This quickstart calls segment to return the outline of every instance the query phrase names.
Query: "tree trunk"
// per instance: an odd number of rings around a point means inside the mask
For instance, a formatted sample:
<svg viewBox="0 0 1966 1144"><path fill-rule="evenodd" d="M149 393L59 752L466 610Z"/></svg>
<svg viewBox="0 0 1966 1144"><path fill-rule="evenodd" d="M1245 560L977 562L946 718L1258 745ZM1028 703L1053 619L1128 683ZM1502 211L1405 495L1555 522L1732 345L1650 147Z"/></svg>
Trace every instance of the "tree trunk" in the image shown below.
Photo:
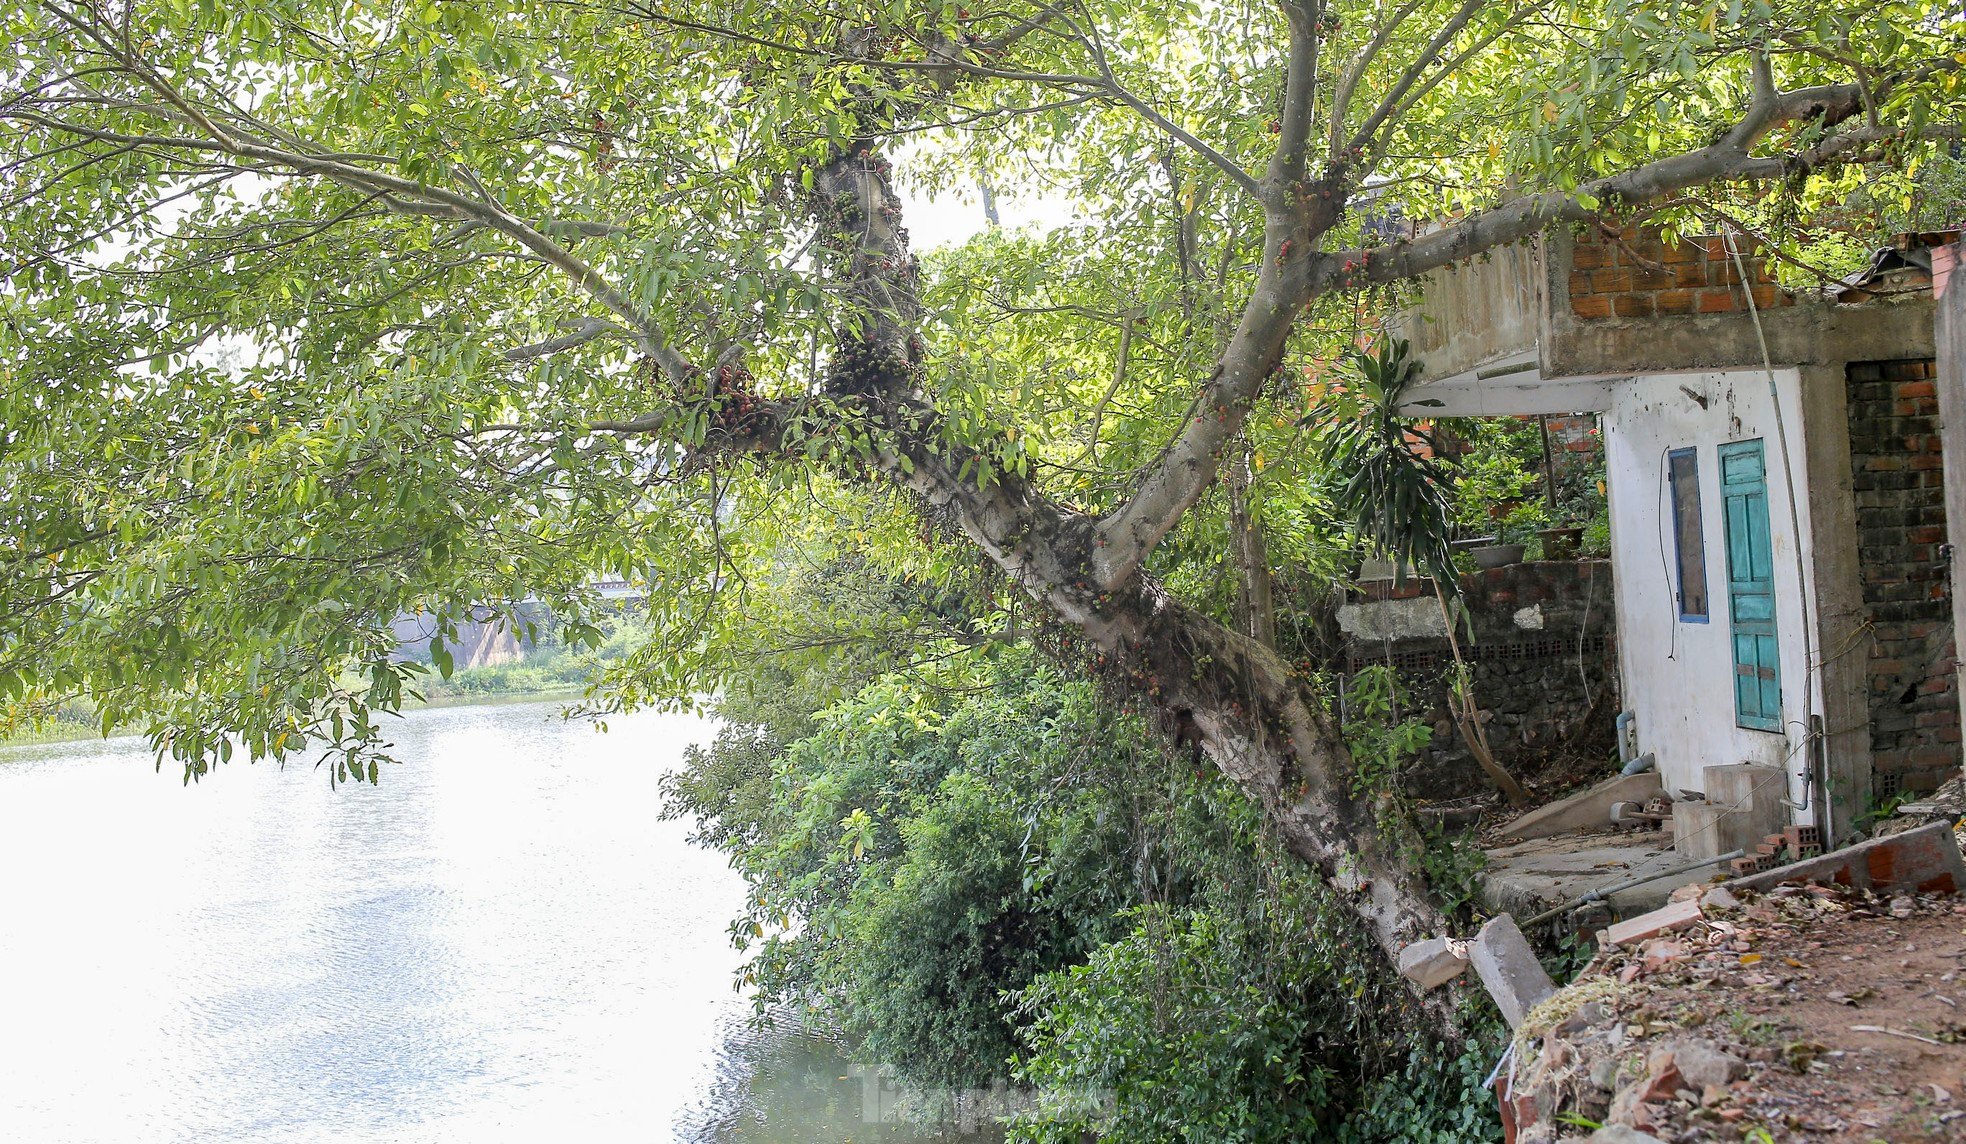
<svg viewBox="0 0 1966 1144"><path fill-rule="evenodd" d="M1100 673L1140 694L1151 704L1177 742L1200 747L1246 795L1256 801L1288 850L1320 871L1360 917L1379 948L1393 959L1406 943L1446 931L1446 919L1434 901L1415 860L1422 843L1380 777L1358 776L1338 733L1314 695L1273 650L1166 595L1157 585L1146 584L1123 600L1116 598L1093 623L1080 625L1092 634Z"/></svg>
<svg viewBox="0 0 1966 1144"><path fill-rule="evenodd" d="M1444 931L1445 919L1428 892L1417 861L1421 843L1388 792L1358 778L1339 735L1314 697L1272 648L1181 603L1138 569L1120 578L1100 566L1109 540L1100 521L1057 504L1010 472L979 482L942 439L941 420L922 389L914 330L918 312L916 269L883 158L860 142L817 171L813 206L835 269L855 301L859 322L843 329L825 393L886 427L886 441L873 459L889 480L920 495L925 515L953 519L991 562L1091 645L1100 675L1147 700L1176 740L1199 748L1260 807L1288 850L1320 871L1357 914L1389 961L1410 941ZM1260 548L1238 544L1238 564L1268 574ZM1443 994L1426 1003L1439 1027L1453 1026ZM1269 333L1266 362L1276 361L1288 321Z"/></svg>
<svg viewBox="0 0 1966 1144"><path fill-rule="evenodd" d="M1274 648L1276 644L1272 580L1262 528L1250 513L1248 491L1253 478L1248 449L1245 445L1241 458L1228 469L1228 488L1233 555L1239 572L1238 610L1243 632L1264 646Z"/></svg>

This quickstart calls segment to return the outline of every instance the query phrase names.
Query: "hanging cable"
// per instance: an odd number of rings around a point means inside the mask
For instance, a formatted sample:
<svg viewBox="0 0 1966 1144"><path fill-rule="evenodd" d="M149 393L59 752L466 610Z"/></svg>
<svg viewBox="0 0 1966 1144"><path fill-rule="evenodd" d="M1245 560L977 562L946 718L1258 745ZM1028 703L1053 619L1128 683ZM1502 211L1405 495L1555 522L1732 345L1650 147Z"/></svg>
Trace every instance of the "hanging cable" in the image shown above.
<svg viewBox="0 0 1966 1144"><path fill-rule="evenodd" d="M1785 421L1770 352L1752 286L1739 249L1740 230L1738 226L1723 237L1734 264L1762 356L1773 410L1783 474L1801 607L1804 674L1802 693L1804 747L1808 745L1818 726L1814 709L1816 671L1812 634L1811 596L1802 551L1803 539L1791 457ZM1813 790L1816 779L1813 753L1808 754L1802 774L1804 798L1800 804L1784 795L1783 804L1801 813L1808 813L1814 801ZM1834 837L1827 801L1817 812L1825 839Z"/></svg>

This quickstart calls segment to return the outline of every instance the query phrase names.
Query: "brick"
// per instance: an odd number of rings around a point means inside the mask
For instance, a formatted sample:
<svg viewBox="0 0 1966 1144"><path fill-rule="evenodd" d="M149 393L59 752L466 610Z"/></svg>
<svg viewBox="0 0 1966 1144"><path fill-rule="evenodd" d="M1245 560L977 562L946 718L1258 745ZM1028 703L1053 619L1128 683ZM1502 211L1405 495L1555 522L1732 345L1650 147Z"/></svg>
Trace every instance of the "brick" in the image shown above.
<svg viewBox="0 0 1966 1144"><path fill-rule="evenodd" d="M1661 261L1668 264L1681 264L1704 261L1706 253L1703 245L1690 242L1680 242L1662 246Z"/></svg>
<svg viewBox="0 0 1966 1144"><path fill-rule="evenodd" d="M1603 295L1586 295L1581 297L1573 296L1571 304L1572 312L1577 318L1587 320L1607 319L1612 316L1611 298Z"/></svg>
<svg viewBox="0 0 1966 1144"><path fill-rule="evenodd" d="M1765 310L1779 307L1787 301L1787 296L1773 286L1769 285L1756 286L1751 290L1754 303L1757 308Z"/></svg>
<svg viewBox="0 0 1966 1144"><path fill-rule="evenodd" d="M1713 313L1732 312L1737 307L1732 290L1724 289L1708 289L1699 294L1697 304L1698 313Z"/></svg>
<svg viewBox="0 0 1966 1144"><path fill-rule="evenodd" d="M1670 268L1635 267L1631 272L1633 289L1646 290L1653 290L1673 286L1675 276Z"/></svg>
<svg viewBox="0 0 1966 1144"><path fill-rule="evenodd" d="M1669 904L1661 908L1614 924L1604 931L1604 942L1608 945L1629 945L1664 933L1686 928L1704 917L1698 902L1688 900Z"/></svg>
<svg viewBox="0 0 1966 1144"><path fill-rule="evenodd" d="M1623 318L1646 317L1652 316L1653 312L1652 298L1647 294L1618 294L1611 299L1613 316Z"/></svg>
<svg viewBox="0 0 1966 1144"><path fill-rule="evenodd" d="M1570 284L1569 288L1573 297L1593 293L1592 275L1588 272L1582 271L1573 271L1570 276Z"/></svg>
<svg viewBox="0 0 1966 1144"><path fill-rule="evenodd" d="M1685 289L1669 289L1660 291L1654 298L1655 311L1661 315L1693 313L1696 305L1697 295L1694 291Z"/></svg>
<svg viewBox="0 0 1966 1144"><path fill-rule="evenodd" d="M1695 288L1709 285L1709 273L1707 265L1703 260L1677 264L1672 267L1674 286Z"/></svg>
<svg viewBox="0 0 1966 1144"><path fill-rule="evenodd" d="M1612 255L1609 249L1599 244L1580 241L1573 245L1572 256L1572 265L1574 270L1592 270L1601 268L1612 264Z"/></svg>
<svg viewBox="0 0 1966 1144"><path fill-rule="evenodd" d="M1613 294L1629 290L1633 287L1633 275L1631 270L1619 268L1604 268L1590 273L1591 288L1593 292Z"/></svg>

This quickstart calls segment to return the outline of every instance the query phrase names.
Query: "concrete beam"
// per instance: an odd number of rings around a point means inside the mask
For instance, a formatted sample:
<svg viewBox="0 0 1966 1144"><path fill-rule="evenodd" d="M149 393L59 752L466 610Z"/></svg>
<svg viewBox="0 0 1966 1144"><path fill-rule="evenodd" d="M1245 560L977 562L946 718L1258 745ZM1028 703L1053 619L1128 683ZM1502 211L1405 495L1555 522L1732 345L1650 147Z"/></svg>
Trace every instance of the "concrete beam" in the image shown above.
<svg viewBox="0 0 1966 1144"><path fill-rule="evenodd" d="M1597 412L1609 407L1613 382L1627 378L1603 379L1544 378L1533 366L1526 374L1484 378L1470 372L1434 381L1425 381L1408 389L1409 397L1398 411L1404 415L1424 417L1470 417Z"/></svg>
<svg viewBox="0 0 1966 1144"><path fill-rule="evenodd" d="M1934 250L1934 292L1938 296L1936 325L1938 397L1944 459L1946 467L1945 502L1949 539L1952 550L1952 594L1955 636L1966 642L1966 480L1961 474L1966 471L1966 242ZM1966 686L1959 686L1962 720L1966 724Z"/></svg>
<svg viewBox="0 0 1966 1144"><path fill-rule="evenodd" d="M1843 364L1811 364L1799 370L1811 561L1805 605L1811 616L1818 667L1819 713L1825 733L1823 751L1828 763L1829 801L1825 837L1838 842L1854 836L1853 826L1869 806L1873 765L1870 731L1868 664L1873 637L1862 592L1848 416L1847 370Z"/></svg>
<svg viewBox="0 0 1966 1144"><path fill-rule="evenodd" d="M1703 911L1699 902L1687 899L1672 902L1654 911L1616 923L1603 931L1603 942L1607 947L1637 943L1664 933L1687 927L1702 919Z"/></svg>
<svg viewBox="0 0 1966 1144"><path fill-rule="evenodd" d="M1503 828L1503 837L1524 840L1546 837L1581 829L1604 829L1609 827L1611 809L1614 804L1626 801L1645 802L1663 790L1657 770L1633 776L1620 775L1585 790L1522 815Z"/></svg>
<svg viewBox="0 0 1966 1144"><path fill-rule="evenodd" d="M1470 960L1482 982L1512 1030L1518 1027L1531 1009L1556 991L1556 987L1511 916L1503 913L1483 925L1469 949Z"/></svg>

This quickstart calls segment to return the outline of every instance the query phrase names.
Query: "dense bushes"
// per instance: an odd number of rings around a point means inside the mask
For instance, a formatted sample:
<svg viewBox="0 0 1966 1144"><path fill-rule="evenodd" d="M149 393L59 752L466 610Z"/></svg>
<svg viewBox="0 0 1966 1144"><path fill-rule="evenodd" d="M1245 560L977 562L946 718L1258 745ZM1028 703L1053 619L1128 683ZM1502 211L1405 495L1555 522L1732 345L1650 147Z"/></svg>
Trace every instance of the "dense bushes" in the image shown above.
<svg viewBox="0 0 1966 1144"><path fill-rule="evenodd" d="M1407 998L1323 886L1262 835L1260 814L1211 767L1169 750L1137 719L1116 712L1090 684L1061 677L1026 650L1000 650L866 678L830 707L811 699L818 687L798 671L765 667L725 696L723 732L668 781L668 813L695 815L700 840L726 850L752 883L748 907L732 932L753 954L746 971L762 1011L792 1001L849 1036L861 1060L892 1065L902 1081L940 1091L1006 1083L1064 1098L1050 1114L1027 1116L1012 1134L1028 1141L1076 1141L1085 1129L1112 1141L1386 1139L1483 1139L1494 1117L1463 1088L1468 1068L1423 1052Z"/></svg>

